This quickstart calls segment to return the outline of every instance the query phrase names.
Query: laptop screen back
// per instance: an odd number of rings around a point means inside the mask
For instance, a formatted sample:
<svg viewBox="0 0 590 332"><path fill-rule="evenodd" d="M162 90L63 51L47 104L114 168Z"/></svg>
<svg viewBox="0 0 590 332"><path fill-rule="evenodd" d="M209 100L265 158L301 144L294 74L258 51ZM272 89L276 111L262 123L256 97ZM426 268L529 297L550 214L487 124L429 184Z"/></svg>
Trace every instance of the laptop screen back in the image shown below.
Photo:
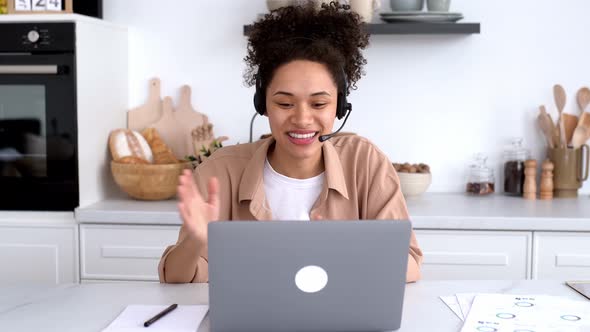
<svg viewBox="0 0 590 332"><path fill-rule="evenodd" d="M211 326L214 331L373 331L398 329L401 319L411 225L406 221L386 221L380 221L262 222L214 222L209 225L209 243L210 311Z"/></svg>

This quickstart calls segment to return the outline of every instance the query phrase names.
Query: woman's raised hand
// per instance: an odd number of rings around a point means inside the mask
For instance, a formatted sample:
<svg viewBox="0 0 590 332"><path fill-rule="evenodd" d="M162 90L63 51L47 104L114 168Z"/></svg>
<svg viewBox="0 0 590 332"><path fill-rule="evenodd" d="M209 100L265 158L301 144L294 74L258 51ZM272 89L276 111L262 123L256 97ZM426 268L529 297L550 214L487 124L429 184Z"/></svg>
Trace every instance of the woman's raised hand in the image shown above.
<svg viewBox="0 0 590 332"><path fill-rule="evenodd" d="M208 201L204 200L196 185L190 170L184 170L180 176L178 190L179 201L178 206L185 230L188 232L189 236L201 243L207 243L207 227L209 222L218 220L219 216L219 184L217 178L211 178L208 183Z"/></svg>

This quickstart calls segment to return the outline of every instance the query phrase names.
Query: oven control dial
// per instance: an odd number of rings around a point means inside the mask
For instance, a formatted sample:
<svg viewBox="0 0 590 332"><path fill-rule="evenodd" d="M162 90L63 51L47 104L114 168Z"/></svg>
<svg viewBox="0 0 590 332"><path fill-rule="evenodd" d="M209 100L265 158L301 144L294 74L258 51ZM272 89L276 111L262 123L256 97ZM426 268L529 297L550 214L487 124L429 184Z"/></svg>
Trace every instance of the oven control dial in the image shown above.
<svg viewBox="0 0 590 332"><path fill-rule="evenodd" d="M39 41L40 37L39 32L35 30L32 30L28 32L27 37L28 41L32 43L35 43Z"/></svg>

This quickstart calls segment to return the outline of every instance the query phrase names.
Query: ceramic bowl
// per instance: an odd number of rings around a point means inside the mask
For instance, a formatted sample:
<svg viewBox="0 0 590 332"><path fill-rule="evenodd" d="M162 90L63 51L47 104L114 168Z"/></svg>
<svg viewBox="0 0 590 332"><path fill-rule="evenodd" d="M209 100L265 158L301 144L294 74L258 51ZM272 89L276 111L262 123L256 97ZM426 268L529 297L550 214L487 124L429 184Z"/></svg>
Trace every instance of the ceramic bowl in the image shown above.
<svg viewBox="0 0 590 332"><path fill-rule="evenodd" d="M428 11L443 12L448 12L450 8L450 6L451 0L427 0L427 7Z"/></svg>
<svg viewBox="0 0 590 332"><path fill-rule="evenodd" d="M420 11L423 9L424 5L424 0L390 0L390 5L392 10L395 11Z"/></svg>
<svg viewBox="0 0 590 332"><path fill-rule="evenodd" d="M399 180L400 178L401 189L404 196L417 196L425 192L428 188L431 183L432 177L430 173L412 173L398 172Z"/></svg>

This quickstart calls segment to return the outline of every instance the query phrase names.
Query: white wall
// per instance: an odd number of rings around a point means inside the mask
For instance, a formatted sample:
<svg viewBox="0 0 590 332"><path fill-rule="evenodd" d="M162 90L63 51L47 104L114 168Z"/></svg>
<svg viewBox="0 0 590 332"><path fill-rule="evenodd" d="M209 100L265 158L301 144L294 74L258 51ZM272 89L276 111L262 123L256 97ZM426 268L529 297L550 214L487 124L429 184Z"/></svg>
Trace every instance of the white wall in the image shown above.
<svg viewBox="0 0 590 332"><path fill-rule="evenodd" d="M413 36L380 35L371 37L371 45L365 53L368 63L365 76L350 97L354 110L345 130L356 132L371 139L395 162L424 162L430 164L433 171L433 183L429 191L463 191L471 156L477 152L487 153L496 169L497 186L501 184L502 149L511 137L522 136L536 159L545 158L543 139L534 121L539 104L545 104L554 118L558 115L553 102L552 85L562 83L568 94L567 112L578 113L574 99L577 88L590 85L590 69L589 62L590 1L584 0L453 0L452 10L464 13L466 22L480 22L482 33L474 35L442 36L431 35ZM248 141L249 121L254 111L252 104L253 88L244 87L242 75L245 68L246 40L242 33L243 25L251 22L266 9L265 0L170 0L166 1L126 0L104 0L105 19L130 26L129 77L130 107L143 103L147 93L147 80L156 75L162 79L163 94L177 97L179 85L190 84L193 89L193 102L196 108L210 117L217 134L231 136L231 143ZM264 119L258 118L255 124L255 137L269 131ZM382 11L389 11L389 1L383 0ZM590 193L589 183L580 192Z"/></svg>

